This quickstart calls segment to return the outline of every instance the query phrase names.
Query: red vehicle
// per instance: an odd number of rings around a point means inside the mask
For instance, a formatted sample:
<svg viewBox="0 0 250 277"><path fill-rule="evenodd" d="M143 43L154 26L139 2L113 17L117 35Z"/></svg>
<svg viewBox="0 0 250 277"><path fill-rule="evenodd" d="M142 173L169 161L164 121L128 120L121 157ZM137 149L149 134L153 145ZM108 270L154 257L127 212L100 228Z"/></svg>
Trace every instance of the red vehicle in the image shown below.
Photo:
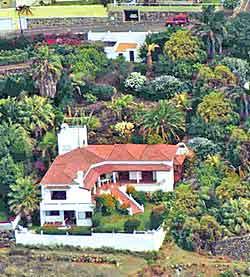
<svg viewBox="0 0 250 277"><path fill-rule="evenodd" d="M166 26L183 26L189 23L190 21L187 15L182 13L172 16L169 16L166 20Z"/></svg>

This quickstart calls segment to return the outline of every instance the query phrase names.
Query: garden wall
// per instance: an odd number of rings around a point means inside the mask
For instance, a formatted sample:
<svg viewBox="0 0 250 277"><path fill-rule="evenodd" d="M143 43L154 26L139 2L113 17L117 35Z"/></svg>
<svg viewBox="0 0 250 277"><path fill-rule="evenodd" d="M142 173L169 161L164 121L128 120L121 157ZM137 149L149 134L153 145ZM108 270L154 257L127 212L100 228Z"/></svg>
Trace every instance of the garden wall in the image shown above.
<svg viewBox="0 0 250 277"><path fill-rule="evenodd" d="M89 26L90 28L95 26L99 24L100 25L102 25L108 23L109 21L108 17L49 17L47 18L27 18L27 28L30 29L44 28L49 27L53 28L54 27L58 27L75 26L84 26L85 28Z"/></svg>
<svg viewBox="0 0 250 277"><path fill-rule="evenodd" d="M20 216L18 216L20 215L16 216L16 218L9 222L0 222L0 231L15 230L15 229L18 224L20 220Z"/></svg>
<svg viewBox="0 0 250 277"><path fill-rule="evenodd" d="M117 250L144 251L158 251L162 244L164 240L165 236L165 232L162 227L155 231L139 232L131 234L127 233L93 233L90 235L83 236L73 235L53 235L35 234L28 231L15 231L16 244L29 245L34 245L53 246L58 245L79 247L86 248L93 248L95 249L105 247L113 248Z"/></svg>
<svg viewBox="0 0 250 277"><path fill-rule="evenodd" d="M250 259L250 235L245 235L247 236L235 237L227 239L217 242L214 246L213 253L216 255L227 256L231 258L238 259Z"/></svg>

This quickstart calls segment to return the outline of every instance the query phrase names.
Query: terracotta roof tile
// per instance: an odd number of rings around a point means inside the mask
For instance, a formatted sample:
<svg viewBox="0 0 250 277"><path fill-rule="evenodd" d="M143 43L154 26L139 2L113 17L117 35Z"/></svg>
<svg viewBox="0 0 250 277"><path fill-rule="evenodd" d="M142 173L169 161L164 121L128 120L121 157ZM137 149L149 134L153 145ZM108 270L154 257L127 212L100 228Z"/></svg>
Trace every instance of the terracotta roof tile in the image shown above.
<svg viewBox="0 0 250 277"><path fill-rule="evenodd" d="M92 145L76 149L63 155L58 156L54 161L40 183L43 184L71 184L76 177L78 171L87 172L91 165L106 161L163 161L172 160L175 158L178 147L177 145L172 145L160 144L156 145L128 144L116 144L114 145Z"/></svg>
<svg viewBox="0 0 250 277"><path fill-rule="evenodd" d="M118 52L125 52L130 49L135 49L139 46L138 45L137 43L118 43L118 44L115 51Z"/></svg>

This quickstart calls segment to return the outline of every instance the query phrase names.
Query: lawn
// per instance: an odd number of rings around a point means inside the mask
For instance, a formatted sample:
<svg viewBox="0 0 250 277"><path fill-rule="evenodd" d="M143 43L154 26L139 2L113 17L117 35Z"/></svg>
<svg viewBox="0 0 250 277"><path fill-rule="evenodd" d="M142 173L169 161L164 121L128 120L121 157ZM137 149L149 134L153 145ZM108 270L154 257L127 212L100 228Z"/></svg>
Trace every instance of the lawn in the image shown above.
<svg viewBox="0 0 250 277"><path fill-rule="evenodd" d="M32 11L33 15L29 17L33 17L36 18L43 17L72 17L89 16L98 17L107 16L107 12L105 8L101 5L73 5L71 6L54 6L36 7L32 7ZM0 9L0 17L10 17L16 19L17 15L14 8L11 9Z"/></svg>
<svg viewBox="0 0 250 277"><path fill-rule="evenodd" d="M138 230L142 231L145 230L149 230L150 224L150 216L152 209L152 205L147 203L145 207L145 209L144 213L139 214L131 216L129 215L123 215L116 213L109 216L102 216L101 220L100 225L101 226L104 228L112 229L113 226L116 229L123 230L124 223L129 219L134 218L140 220L141 224Z"/></svg>
<svg viewBox="0 0 250 277"><path fill-rule="evenodd" d="M202 10L202 6L200 5L196 5L180 6L176 5L162 6L113 6L109 5L109 11L114 11L133 10L138 9L139 11L146 12L155 12L159 11L164 12L201 12ZM213 0L216 1L218 0Z"/></svg>

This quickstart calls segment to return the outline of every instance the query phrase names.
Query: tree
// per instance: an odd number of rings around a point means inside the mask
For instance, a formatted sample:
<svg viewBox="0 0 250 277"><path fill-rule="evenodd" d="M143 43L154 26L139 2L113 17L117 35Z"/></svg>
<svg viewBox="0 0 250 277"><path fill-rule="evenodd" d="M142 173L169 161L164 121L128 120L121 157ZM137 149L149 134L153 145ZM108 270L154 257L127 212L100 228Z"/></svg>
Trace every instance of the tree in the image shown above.
<svg viewBox="0 0 250 277"><path fill-rule="evenodd" d="M178 30L176 33L172 34L172 35L169 40L165 43L164 50L165 54L172 60L174 61L179 60L185 60L196 61L199 57L199 42L197 38L191 35L190 31L186 30Z"/></svg>
<svg viewBox="0 0 250 277"><path fill-rule="evenodd" d="M153 62L152 58L152 54L158 47L159 49L159 45L155 44L156 43L152 43L150 44L146 44L147 54L146 65L147 63L147 70L146 75L147 77L151 77L152 73Z"/></svg>
<svg viewBox="0 0 250 277"><path fill-rule="evenodd" d="M228 37L226 41L225 40L225 45L232 56L237 57L243 59L249 59L250 39L249 35L250 29L250 13L244 12L242 12L237 15L230 20L227 25L227 31Z"/></svg>
<svg viewBox="0 0 250 277"><path fill-rule="evenodd" d="M48 131L50 132L46 132L38 146L38 150L39 148L42 152L42 157L45 158L45 156L48 160L49 164L49 166L52 160L56 155L57 142L57 138L54 132L55 131Z"/></svg>
<svg viewBox="0 0 250 277"><path fill-rule="evenodd" d="M240 0L224 0L223 3L223 7L227 9L231 9L233 10L240 5Z"/></svg>
<svg viewBox="0 0 250 277"><path fill-rule="evenodd" d="M33 183L30 177L25 177L23 178L18 178L15 183L10 185L11 190L8 195L9 199L9 204L11 212L12 210L16 215L20 214L22 216L26 217L29 226L32 225L32 213L39 208L39 190L37 185L33 184Z"/></svg>
<svg viewBox="0 0 250 277"><path fill-rule="evenodd" d="M146 112L143 117L143 128L146 135L156 134L160 135L165 142L171 143L180 141L180 135L184 134L185 128L185 113L180 110L176 108L169 102L165 100L160 100L158 105L154 108Z"/></svg>
<svg viewBox="0 0 250 277"><path fill-rule="evenodd" d="M35 80L35 83L39 90L40 95L44 97L48 97L53 98L56 96L57 88L57 84L61 77L62 65L60 56L56 54L51 50L50 50L48 46L42 46L37 49L37 60L35 64L33 75L33 79Z"/></svg>
<svg viewBox="0 0 250 277"><path fill-rule="evenodd" d="M204 97L202 101L198 106L197 112L205 121L206 122L228 122L232 119L233 115L233 111L232 109L231 102L227 99L226 98L224 94L216 91L214 91Z"/></svg>
<svg viewBox="0 0 250 277"><path fill-rule="evenodd" d="M30 6L25 5L21 5L16 7L16 11L18 15L19 21L20 30L21 34L23 34L23 30L22 25L21 16L32 16L33 14L31 9Z"/></svg>
<svg viewBox="0 0 250 277"><path fill-rule="evenodd" d="M225 17L223 12L219 11L220 12L215 12L215 7L211 5L203 6L203 10L202 14L198 17L198 23L194 25L193 30L194 33L203 39L206 44L209 58L213 59L217 51L220 56L222 54L222 50L223 40L225 39L227 32L226 33L225 22Z"/></svg>

